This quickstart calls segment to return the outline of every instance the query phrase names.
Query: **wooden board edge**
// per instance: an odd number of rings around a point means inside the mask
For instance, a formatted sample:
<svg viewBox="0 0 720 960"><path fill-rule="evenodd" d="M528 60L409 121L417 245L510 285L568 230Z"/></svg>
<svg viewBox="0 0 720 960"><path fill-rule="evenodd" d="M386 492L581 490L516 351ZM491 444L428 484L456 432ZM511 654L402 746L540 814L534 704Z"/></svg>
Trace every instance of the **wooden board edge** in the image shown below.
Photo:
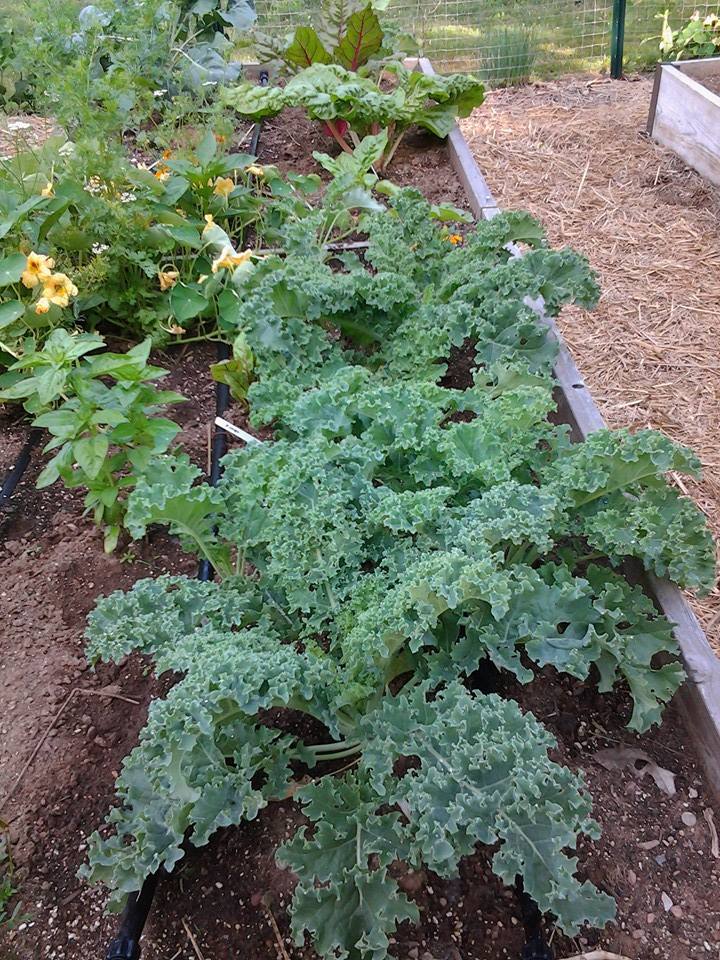
<svg viewBox="0 0 720 960"><path fill-rule="evenodd" d="M695 742L709 782L716 796L720 799L720 664L687 601L676 585L650 574L647 578L648 587L662 613L674 624L674 631L687 674L687 680L678 696L678 701L686 720L689 735ZM605 422L554 322L548 320L559 346L559 355L553 372L557 381L560 404L578 439L583 439L592 432L605 427ZM471 207L477 216L490 220L500 210L459 128L456 124L446 143L450 158L467 192ZM421 57L418 68L431 76L434 72L429 61ZM480 192L474 195L475 184L481 184Z"/></svg>
<svg viewBox="0 0 720 960"><path fill-rule="evenodd" d="M692 91L703 99L720 109L720 96L712 91L701 82L688 73L679 68L676 64L670 66L664 65L665 69L672 70L674 76L679 82L683 86L687 89Z"/></svg>
<svg viewBox="0 0 720 960"><path fill-rule="evenodd" d="M720 71L720 56L714 57L707 57L676 61L672 65L677 69L689 76L698 79L708 75L717 75Z"/></svg>

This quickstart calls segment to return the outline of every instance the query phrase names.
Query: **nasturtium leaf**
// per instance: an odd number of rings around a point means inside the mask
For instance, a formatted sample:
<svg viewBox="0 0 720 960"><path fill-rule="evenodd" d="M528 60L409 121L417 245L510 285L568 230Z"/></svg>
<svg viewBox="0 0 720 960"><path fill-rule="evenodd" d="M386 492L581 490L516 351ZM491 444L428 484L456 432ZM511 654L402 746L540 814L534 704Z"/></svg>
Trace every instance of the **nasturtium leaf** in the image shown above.
<svg viewBox="0 0 720 960"><path fill-rule="evenodd" d="M178 282L171 290L169 300L171 311L173 315L181 324L193 319L207 309L208 301L205 295L199 287Z"/></svg>
<svg viewBox="0 0 720 960"><path fill-rule="evenodd" d="M22 274L26 266L27 259L24 254L16 253L8 256L0 260L0 286L5 286L19 282Z"/></svg>
<svg viewBox="0 0 720 960"><path fill-rule="evenodd" d="M6 301L0 305L0 329L7 327L24 315L26 309L26 305L20 301Z"/></svg>

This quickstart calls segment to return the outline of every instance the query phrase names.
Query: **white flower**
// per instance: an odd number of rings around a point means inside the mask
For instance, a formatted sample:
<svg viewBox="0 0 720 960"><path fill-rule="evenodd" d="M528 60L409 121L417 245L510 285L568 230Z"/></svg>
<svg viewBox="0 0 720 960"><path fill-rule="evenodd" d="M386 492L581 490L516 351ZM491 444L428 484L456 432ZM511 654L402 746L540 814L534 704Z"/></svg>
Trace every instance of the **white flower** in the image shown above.
<svg viewBox="0 0 720 960"><path fill-rule="evenodd" d="M7 125L7 129L12 132L31 129L32 125L26 122L18 120L14 120L12 121L8 121Z"/></svg>
<svg viewBox="0 0 720 960"><path fill-rule="evenodd" d="M93 254L98 255L104 252L109 249L109 245L100 243L94 243L91 247Z"/></svg>
<svg viewBox="0 0 720 960"><path fill-rule="evenodd" d="M75 152L75 144L71 141L66 141L58 150L58 154L64 157L73 155Z"/></svg>
<svg viewBox="0 0 720 960"><path fill-rule="evenodd" d="M122 192L120 195L120 199L122 203L127 203L132 202L136 200L136 194L129 192Z"/></svg>
<svg viewBox="0 0 720 960"><path fill-rule="evenodd" d="M153 95L156 99L157 98L161 97L167 94L167 89L158 89L153 91Z"/></svg>

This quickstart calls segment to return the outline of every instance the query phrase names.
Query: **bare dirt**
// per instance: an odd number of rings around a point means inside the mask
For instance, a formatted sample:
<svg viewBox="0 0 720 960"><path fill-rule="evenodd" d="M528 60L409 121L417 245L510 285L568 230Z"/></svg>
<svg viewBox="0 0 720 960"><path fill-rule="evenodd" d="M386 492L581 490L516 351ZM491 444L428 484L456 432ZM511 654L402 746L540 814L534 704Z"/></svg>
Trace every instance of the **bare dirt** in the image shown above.
<svg viewBox="0 0 720 960"><path fill-rule="evenodd" d="M0 934L0 960L86 960L103 955L117 922L103 917L103 896L75 878L85 854L85 836L100 823L113 798L113 780L144 721L149 699L167 687L148 677L145 664L137 657L91 672L82 656L82 623L96 596L166 570L193 574L194 566L171 539L159 533L124 556L105 557L99 536L82 514L81 499L54 488L39 493L32 488L37 465L23 481L3 530L0 616L4 622L0 670L0 796L5 795L63 704L68 704L1 815L10 821L27 919L15 932ZM618 921L604 932L588 931L572 942L555 932L553 942L558 959L600 947L636 960L696 960L720 955L720 859L713 854L711 823L720 829L720 815L705 785L688 734L672 706L661 727L640 738L627 732L628 700L622 693L600 697L592 686L547 672L539 683L523 688L502 680L501 692L518 699L558 736L557 759L584 771L603 833L600 842L582 841L578 871L618 899ZM275 866L274 851L302 820L296 806L285 802L263 812L254 822L217 834L206 848L190 851L177 870L161 881L143 944L143 960L287 960L311 960L312 950L291 944L286 910L293 876ZM492 960L520 957L523 936L517 899L489 873L489 851L483 849L463 863L459 879L447 881L430 874L400 874L401 885L424 910L420 927L400 927L393 950L399 960ZM170 384L191 399L171 414L184 423L181 441L202 466L207 454L206 426L213 416L212 384L206 374L209 352L194 351L175 361ZM425 186L433 199L461 201L463 194L438 145L420 135L400 150L392 178ZM262 160L312 169L308 149L329 149L295 119L284 136L280 120L268 126L262 145ZM607 770L595 760L596 751L621 746L639 747L674 776L677 792L671 797L633 769ZM1 436L0 467L10 465L24 437L21 425L9 421ZM284 139L296 145L285 156Z"/></svg>
<svg viewBox="0 0 720 960"><path fill-rule="evenodd" d="M720 75L703 77L699 82L714 94L720 97Z"/></svg>

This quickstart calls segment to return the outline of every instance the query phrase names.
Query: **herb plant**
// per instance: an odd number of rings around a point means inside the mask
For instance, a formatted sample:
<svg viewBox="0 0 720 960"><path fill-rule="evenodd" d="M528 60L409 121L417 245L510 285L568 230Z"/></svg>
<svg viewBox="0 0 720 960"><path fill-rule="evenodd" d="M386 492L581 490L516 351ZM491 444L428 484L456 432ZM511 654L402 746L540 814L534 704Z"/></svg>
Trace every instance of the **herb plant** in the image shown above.
<svg viewBox="0 0 720 960"><path fill-rule="evenodd" d="M309 822L277 854L298 878L290 913L298 945L308 933L321 957L385 958L397 922L418 920L418 908L397 886L397 862L451 876L477 843L495 845L492 868L508 884L521 874L527 892L569 932L613 917L612 898L575 877L576 860L567 854L581 834L598 835L583 779L549 758L554 739L513 701L467 690L471 675L488 660L523 683L540 682L538 668L553 668L608 690L622 682L632 694L631 729L651 727L682 680L670 625L619 570L625 556L685 586L709 589L714 573L711 539L697 510L667 485L664 473L697 471L697 458L654 432L598 432L582 445L570 444L566 428L551 424L553 341L525 301L542 294L551 315L567 302L591 303L598 292L584 260L568 251L548 251L538 226L526 215L508 214L482 224L454 246L418 194L401 190L386 213L366 216L367 263L347 254L335 273L326 265L322 247L293 256L294 230L286 234L289 256L258 265L234 328L253 352L255 381L247 394L255 419L273 424L275 439L229 453L220 487L207 487L187 460L154 459L128 499L128 526L137 537L152 523L163 523L214 564L220 580L208 584L182 577L151 578L101 600L89 620L89 659L119 659L135 649L152 658L156 671L183 674L166 697L153 703L139 744L125 762L108 833L92 835L86 877L107 884L116 909L150 872L176 865L187 841L202 847L216 830L252 818L273 799L296 796ZM442 385L450 352L471 348L466 384ZM295 710L314 718L316 734L297 735L275 717ZM513 240L535 248L519 260L507 251Z"/></svg>

